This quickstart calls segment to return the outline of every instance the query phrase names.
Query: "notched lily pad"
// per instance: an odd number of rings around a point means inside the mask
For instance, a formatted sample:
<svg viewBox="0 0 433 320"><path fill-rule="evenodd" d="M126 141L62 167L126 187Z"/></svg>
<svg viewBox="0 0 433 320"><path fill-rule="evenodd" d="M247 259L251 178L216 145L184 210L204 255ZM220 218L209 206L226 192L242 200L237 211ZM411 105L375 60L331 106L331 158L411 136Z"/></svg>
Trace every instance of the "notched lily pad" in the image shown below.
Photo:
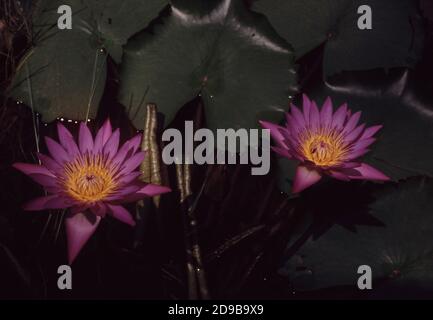
<svg viewBox="0 0 433 320"><path fill-rule="evenodd" d="M253 4L253 9L266 15L279 34L287 40L295 49L298 58L326 41L323 66L326 77L344 70L364 70L378 68L388 68L400 66L413 66L422 53L423 32L423 25L418 8L418 1L412 0L324 0L320 1L310 0L259 0ZM358 21L364 12L358 14L358 9L362 4L371 7L372 19L372 29L361 30L358 26Z"/></svg>
<svg viewBox="0 0 433 320"><path fill-rule="evenodd" d="M144 107L148 102L156 103L160 111L165 114L167 122L171 121L180 107L201 93L205 102L206 118L210 128L226 128L257 127L257 119L283 115L280 110L286 107L291 89L295 82L292 52L283 39L277 35L261 15L250 13L241 1L231 0L204 2L195 0L190 2L180 1L173 1L170 14L164 19L162 24L156 25L152 33L144 31L133 37L125 47L124 61L121 72L120 101L128 108L131 119L137 128L143 128L145 113Z"/></svg>

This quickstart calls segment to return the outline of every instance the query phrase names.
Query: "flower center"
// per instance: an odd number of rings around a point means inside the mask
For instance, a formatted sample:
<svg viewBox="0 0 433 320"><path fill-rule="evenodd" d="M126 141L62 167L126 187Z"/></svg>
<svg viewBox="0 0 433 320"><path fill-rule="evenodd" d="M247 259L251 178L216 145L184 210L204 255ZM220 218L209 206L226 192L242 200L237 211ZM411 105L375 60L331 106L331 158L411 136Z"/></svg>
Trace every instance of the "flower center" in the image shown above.
<svg viewBox="0 0 433 320"><path fill-rule="evenodd" d="M115 191L117 185L114 176L114 171L104 158L99 155L95 156L87 154L79 157L75 160L66 164L64 167L63 185L67 194L72 197L72 198L81 202L94 202L103 199Z"/></svg>
<svg viewBox="0 0 433 320"><path fill-rule="evenodd" d="M323 167L328 167L333 166L339 164L342 160L347 151L344 144L340 134L334 131L326 132L320 131L322 132L312 133L307 133L305 138L301 141L301 149L306 159L314 163L315 165Z"/></svg>

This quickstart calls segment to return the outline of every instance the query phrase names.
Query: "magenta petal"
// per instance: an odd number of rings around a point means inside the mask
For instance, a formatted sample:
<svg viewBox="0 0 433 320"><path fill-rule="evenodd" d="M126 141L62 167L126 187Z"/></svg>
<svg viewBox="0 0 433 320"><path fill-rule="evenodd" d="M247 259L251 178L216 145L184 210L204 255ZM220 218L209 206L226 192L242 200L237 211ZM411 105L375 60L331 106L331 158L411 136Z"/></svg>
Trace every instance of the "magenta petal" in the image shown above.
<svg viewBox="0 0 433 320"><path fill-rule="evenodd" d="M92 151L94 146L93 139L91 133L89 129L85 123L81 122L80 124L79 133L79 147L81 152L83 153L90 152Z"/></svg>
<svg viewBox="0 0 433 320"><path fill-rule="evenodd" d="M104 203L100 202L96 202L93 206L90 206L90 210L97 216L104 217L107 211L107 207Z"/></svg>
<svg viewBox="0 0 433 320"><path fill-rule="evenodd" d="M348 133L352 131L356 126L357 125L361 115L361 113L362 112L358 111L350 117L344 129L343 130L344 133Z"/></svg>
<svg viewBox="0 0 433 320"><path fill-rule="evenodd" d="M103 151L104 154L107 154L110 159L115 156L118 151L120 136L120 130L118 129L116 129L110 137L104 146Z"/></svg>
<svg viewBox="0 0 433 320"><path fill-rule="evenodd" d="M37 211L49 209L47 205L47 202L54 199L58 197L57 195L50 195L48 196L39 197L34 199L33 199L27 203L23 206L23 209L27 211Z"/></svg>
<svg viewBox="0 0 433 320"><path fill-rule="evenodd" d="M360 163L358 162L347 162L343 163L341 167L345 169L352 169L360 166Z"/></svg>
<svg viewBox="0 0 433 320"><path fill-rule="evenodd" d="M33 199L27 203L23 206L23 209L27 211L36 211L50 209L63 209L71 207L73 204L73 202L58 195L47 195L49 196L40 197Z"/></svg>
<svg viewBox="0 0 433 320"><path fill-rule="evenodd" d="M57 132L58 130L59 141L64 148L70 155L74 156L80 153L77 145L74 140L72 135L68 129L63 125L59 122L58 124L57 122Z"/></svg>
<svg viewBox="0 0 433 320"><path fill-rule="evenodd" d="M141 175L141 172L132 172L130 173L125 175L119 178L117 182L120 186L126 185L130 183L136 179Z"/></svg>
<svg viewBox="0 0 433 320"><path fill-rule="evenodd" d="M359 149L351 151L348 156L347 156L345 160L347 161L356 159L369 152L371 150L370 149L365 149L367 148L363 149Z"/></svg>
<svg viewBox="0 0 433 320"><path fill-rule="evenodd" d="M133 184L122 187L121 189L120 189L115 193L111 194L111 195L106 197L105 200L110 201L122 201L127 196L134 194L140 190L142 185L136 184Z"/></svg>
<svg viewBox="0 0 433 320"><path fill-rule="evenodd" d="M260 125L265 129L271 130L270 131L270 135L279 146L283 147L285 146L283 142L284 138L280 130L285 130L285 128L283 127L270 122L264 121L259 121Z"/></svg>
<svg viewBox="0 0 433 320"><path fill-rule="evenodd" d="M109 204L107 202L107 205L112 214L112 216L120 221L129 225L133 226L136 224L131 215L124 207L119 205Z"/></svg>
<svg viewBox="0 0 433 320"><path fill-rule="evenodd" d="M365 163L361 163L361 165L354 169L360 173L360 176L350 176L351 179L369 180L384 181L388 181L391 179L378 170Z"/></svg>
<svg viewBox="0 0 433 320"><path fill-rule="evenodd" d="M150 197L166 193L171 192L171 190L169 187L158 185L152 184L148 184L142 188L137 192L143 194L144 194Z"/></svg>
<svg viewBox="0 0 433 320"><path fill-rule="evenodd" d="M83 205L78 205L74 206L69 209L69 213L72 215L79 213L85 212L91 206L88 204L81 204Z"/></svg>
<svg viewBox="0 0 433 320"><path fill-rule="evenodd" d="M355 152L359 150L365 149L377 140L374 138L369 138L367 139L361 140L354 143L353 150Z"/></svg>
<svg viewBox="0 0 433 320"><path fill-rule="evenodd" d="M318 128L320 124L320 115L319 110L316 103L314 101L311 103L310 114L310 122L309 120L310 128L313 129L313 130Z"/></svg>
<svg viewBox="0 0 433 320"><path fill-rule="evenodd" d="M143 199L147 197L151 197L159 195L166 193L171 192L171 189L167 187L162 186L158 185L148 184L136 192L123 197L121 201L124 202L135 202L139 200Z"/></svg>
<svg viewBox="0 0 433 320"><path fill-rule="evenodd" d="M373 126L366 129L360 138L360 140L365 139L367 139L371 137L379 131L383 126L381 125L375 125L377 126Z"/></svg>
<svg viewBox="0 0 433 320"><path fill-rule="evenodd" d="M98 131L95 138L94 147L94 152L97 153L101 152L105 144L108 140L109 138L112 134L112 128L111 123L109 119L107 119L104 123L103 125Z"/></svg>
<svg viewBox="0 0 433 320"><path fill-rule="evenodd" d="M334 178L338 180L344 181L348 181L350 180L349 176L348 176L342 172L338 171L331 170L329 175Z"/></svg>
<svg viewBox="0 0 433 320"><path fill-rule="evenodd" d="M303 114L306 125L310 124L309 123L310 112L311 106L311 102L308 97L308 96L304 94L302 95L303 101Z"/></svg>
<svg viewBox="0 0 433 320"><path fill-rule="evenodd" d="M298 125L303 126L305 126L305 121L304 116L302 113L295 105L291 104L291 109L290 107L291 114L294 119Z"/></svg>
<svg viewBox="0 0 433 320"><path fill-rule="evenodd" d="M68 162L70 161L70 157L63 147L55 141L49 137L45 137L45 141L49 152L53 159L59 163L59 164L63 164L64 162Z"/></svg>
<svg viewBox="0 0 433 320"><path fill-rule="evenodd" d="M98 226L101 219L98 215L93 223L92 223L86 215L82 213L78 213L74 215L69 215L65 220L67 240L68 242L68 260L70 265L74 261L78 254L89 239L93 234Z"/></svg>
<svg viewBox="0 0 433 320"><path fill-rule="evenodd" d="M334 114L333 116L332 127L340 129L342 129L344 125L345 119L346 121L347 111L347 104L344 104L340 106Z"/></svg>
<svg viewBox="0 0 433 320"><path fill-rule="evenodd" d="M285 157L289 159L293 158L292 157L292 156L289 152L287 148L273 147L270 148L279 155L283 157Z"/></svg>
<svg viewBox="0 0 433 320"><path fill-rule="evenodd" d="M330 126L332 122L332 102L330 97L327 97L321 110L320 114L320 118L322 126Z"/></svg>
<svg viewBox="0 0 433 320"><path fill-rule="evenodd" d="M293 184L293 188L292 192L294 193L298 193L318 182L321 178L321 174L317 171L313 169L308 168L305 166L299 165L296 170L296 172Z"/></svg>
<svg viewBox="0 0 433 320"><path fill-rule="evenodd" d="M54 177L54 176L46 167L39 165L24 163L14 163L12 166L27 175L36 174L40 174L49 176Z"/></svg>
<svg viewBox="0 0 433 320"><path fill-rule="evenodd" d="M357 127L352 131L349 133L344 137L344 141L347 143L350 143L358 139L362 133L365 127L365 125L363 124Z"/></svg>
<svg viewBox="0 0 433 320"><path fill-rule="evenodd" d="M42 164L43 165L49 170L54 173L58 173L62 170L62 166L50 157L40 153L37 154L37 155Z"/></svg>
<svg viewBox="0 0 433 320"><path fill-rule="evenodd" d="M58 187L57 182L57 178L56 178L51 175L41 174L37 173L35 174L31 174L28 176L36 182L45 187L56 188Z"/></svg>
<svg viewBox="0 0 433 320"><path fill-rule="evenodd" d="M145 157L146 152L139 152L137 153L127 160L125 161L121 169L120 174L127 174L131 172L135 169L141 164Z"/></svg>
<svg viewBox="0 0 433 320"><path fill-rule="evenodd" d="M134 154L137 151L140 145L140 143L142 139L142 134L138 134L132 138L131 139L127 141L132 149Z"/></svg>
<svg viewBox="0 0 433 320"><path fill-rule="evenodd" d="M75 202L68 198L66 198L62 196L57 195L57 197L49 200L46 203L47 209L65 209L70 207L74 205L76 203Z"/></svg>
<svg viewBox="0 0 433 320"><path fill-rule="evenodd" d="M286 124L287 130L283 128L284 129L278 129L286 140L288 138L284 136L286 133L290 131L290 133L294 136L298 136L299 132L305 129L305 124L303 121L302 123L296 120L292 115L288 114L286 114L286 119L287 123ZM286 131L281 131L281 130L285 130Z"/></svg>
<svg viewBox="0 0 433 320"><path fill-rule="evenodd" d="M111 159L113 166L114 166L122 164L131 148L129 141L126 141L119 150L112 160Z"/></svg>

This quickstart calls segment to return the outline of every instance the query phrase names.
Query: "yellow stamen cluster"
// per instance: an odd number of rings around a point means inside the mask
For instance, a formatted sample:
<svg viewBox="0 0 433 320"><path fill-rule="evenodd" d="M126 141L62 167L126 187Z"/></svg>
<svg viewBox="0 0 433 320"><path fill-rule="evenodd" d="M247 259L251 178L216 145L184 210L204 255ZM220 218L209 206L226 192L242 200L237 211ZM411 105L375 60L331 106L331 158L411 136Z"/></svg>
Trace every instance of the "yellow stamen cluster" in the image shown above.
<svg viewBox="0 0 433 320"><path fill-rule="evenodd" d="M329 167L340 164L344 159L348 151L347 145L343 142L343 135L338 131L327 128L321 128L316 131L307 130L301 134L301 151L304 157L318 166L325 167Z"/></svg>
<svg viewBox="0 0 433 320"><path fill-rule="evenodd" d="M64 169L63 185L67 194L78 201L85 202L94 202L103 199L115 191L117 185L114 176L115 172L114 171L105 158L99 155L92 155L86 154L69 163L65 164Z"/></svg>

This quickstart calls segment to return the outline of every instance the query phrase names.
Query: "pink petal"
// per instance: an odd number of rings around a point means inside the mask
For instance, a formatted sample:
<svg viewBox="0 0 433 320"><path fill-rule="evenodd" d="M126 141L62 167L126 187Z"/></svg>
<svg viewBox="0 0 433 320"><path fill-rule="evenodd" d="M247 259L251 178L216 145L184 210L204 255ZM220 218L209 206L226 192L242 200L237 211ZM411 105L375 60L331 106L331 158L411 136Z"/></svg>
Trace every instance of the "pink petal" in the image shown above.
<svg viewBox="0 0 433 320"><path fill-rule="evenodd" d="M141 188L141 189L134 193L126 196L121 199L121 202L134 202L142 199L147 197L151 197L159 195L166 193L171 192L171 189L167 187L158 185L148 184L147 185Z"/></svg>
<svg viewBox="0 0 433 320"><path fill-rule="evenodd" d="M104 146L103 151L104 154L107 154L109 159L110 159L115 156L118 151L120 136L120 130L118 129L116 129L112 135L110 137Z"/></svg>
<svg viewBox="0 0 433 320"><path fill-rule="evenodd" d="M320 119L322 126L330 126L332 121L332 102L330 97L327 97L321 110L320 115Z"/></svg>
<svg viewBox="0 0 433 320"><path fill-rule="evenodd" d="M334 114L332 123L332 127L340 129L342 129L347 115L347 104L344 104L340 106Z"/></svg>
<svg viewBox="0 0 433 320"><path fill-rule="evenodd" d="M344 141L349 144L350 143L358 139L362 133L365 127L365 125L363 124L357 127L351 132L347 134L344 138Z"/></svg>
<svg viewBox="0 0 433 320"><path fill-rule="evenodd" d="M309 123L310 112L311 106L311 102L308 97L308 96L304 94L302 95L303 101L303 111L304 119L307 126Z"/></svg>
<svg viewBox="0 0 433 320"><path fill-rule="evenodd" d="M27 203L23 206L23 209L27 211L36 211L50 209L62 209L67 208L72 206L73 204L72 202L64 198L57 195L48 195L50 196L39 197L32 200Z"/></svg>
<svg viewBox="0 0 433 320"><path fill-rule="evenodd" d="M142 139L142 134L138 134L132 138L131 139L127 141L132 149L134 154L137 151L140 145L140 143Z"/></svg>
<svg viewBox="0 0 433 320"><path fill-rule="evenodd" d="M112 134L112 128L110 120L107 118L103 125L98 131L95 138L94 147L94 153L98 153L101 152L105 144L108 140L109 138Z"/></svg>
<svg viewBox="0 0 433 320"><path fill-rule="evenodd" d="M137 153L127 160L125 161L121 169L120 174L127 174L131 172L137 168L145 158L145 152L139 152Z"/></svg>
<svg viewBox="0 0 433 320"><path fill-rule="evenodd" d="M104 217L107 211L107 208L105 204L103 203L98 203L100 202L96 203L92 206L89 207L92 213L93 213L97 216L102 217Z"/></svg>
<svg viewBox="0 0 433 320"><path fill-rule="evenodd" d="M286 148L275 147L271 147L271 149L279 155L283 157L285 157L289 159L293 158L292 157L292 155L290 154L288 149Z"/></svg>
<svg viewBox="0 0 433 320"><path fill-rule="evenodd" d="M38 173L34 174L30 174L29 177L39 184L45 187L51 187L58 188L57 179L51 175L41 174Z"/></svg>
<svg viewBox="0 0 433 320"><path fill-rule="evenodd" d="M369 152L371 150L369 149L358 149L355 151L356 150L351 151L347 157L344 159L347 161L356 159Z"/></svg>
<svg viewBox="0 0 433 320"><path fill-rule="evenodd" d="M361 113L362 112L358 111L350 117L344 129L343 130L344 133L348 133L352 131L356 126L357 125L361 115Z"/></svg>
<svg viewBox="0 0 433 320"><path fill-rule="evenodd" d="M74 140L72 135L68 129L63 125L59 122L57 124L57 128L59 139L59 141L66 151L68 153L73 156L79 154L79 150L77 145Z"/></svg>
<svg viewBox="0 0 433 320"><path fill-rule="evenodd" d="M283 127L270 122L264 121L259 121L260 125L265 129L266 129L270 130L270 135L279 146L284 147L285 145L283 142L284 138L280 130L285 130L285 128Z"/></svg>
<svg viewBox="0 0 433 320"><path fill-rule="evenodd" d="M59 197L56 195L50 195L48 196L39 197L34 199L33 199L27 203L23 206L23 209L27 211L38 211L48 209L46 205L49 200Z"/></svg>
<svg viewBox="0 0 433 320"><path fill-rule="evenodd" d="M292 192L294 193L298 193L318 182L321 178L321 174L317 171L313 169L308 168L305 166L299 165L296 170L293 186L293 188Z"/></svg>
<svg viewBox="0 0 433 320"><path fill-rule="evenodd" d="M303 121L302 123L298 121L291 115L287 113L286 116L286 124L287 130L283 129L279 129L281 130L285 130L280 133L282 133L284 138L287 139L284 135L289 130L291 134L295 136L299 135L299 132L304 130L306 125L305 124Z"/></svg>
<svg viewBox="0 0 433 320"><path fill-rule="evenodd" d="M141 172L132 172L119 178L117 182L120 186L126 185L130 183L136 179L141 175Z"/></svg>
<svg viewBox="0 0 433 320"><path fill-rule="evenodd" d="M347 175L340 171L337 171L331 170L329 175L334 178L338 180L345 181L349 181L350 179Z"/></svg>
<svg viewBox="0 0 433 320"><path fill-rule="evenodd" d="M49 137L45 137L45 141L49 152L53 159L60 164L63 164L64 162L68 162L70 161L70 157L63 147L55 141Z"/></svg>
<svg viewBox="0 0 433 320"><path fill-rule="evenodd" d="M291 114L294 119L299 126L305 127L305 121L304 116L302 113L295 105L291 104L291 109L290 107Z"/></svg>
<svg viewBox="0 0 433 320"><path fill-rule="evenodd" d="M27 175L36 174L41 174L53 177L55 177L46 167L39 165L32 164L26 163L14 163L12 166L16 169L20 170L22 172Z"/></svg>
<svg viewBox="0 0 433 320"><path fill-rule="evenodd" d="M82 205L77 205L72 207L69 209L69 213L72 215L79 213L85 212L91 206L88 204L80 204Z"/></svg>
<svg viewBox="0 0 433 320"><path fill-rule="evenodd" d="M122 222L127 224L133 226L136 224L131 215L124 207L119 205L110 204L106 203L114 218L115 218Z"/></svg>
<svg viewBox="0 0 433 320"><path fill-rule="evenodd" d="M371 137L380 130L383 126L381 125L375 125L377 126L373 126L366 129L360 138L360 140L369 138Z"/></svg>
<svg viewBox="0 0 433 320"><path fill-rule="evenodd" d="M347 162L343 163L341 167L347 169L352 169L360 166L360 163L358 162Z"/></svg>
<svg viewBox="0 0 433 320"><path fill-rule="evenodd" d="M143 194L144 194L150 197L171 192L171 190L169 187L158 185L152 184L148 184L142 188L137 192Z"/></svg>
<svg viewBox="0 0 433 320"><path fill-rule="evenodd" d="M86 124L83 122L80 123L79 134L79 146L81 153L92 152L94 145L92 136L90 131Z"/></svg>
<svg viewBox="0 0 433 320"><path fill-rule="evenodd" d="M365 149L377 140L374 138L369 138L367 139L361 140L356 142L353 147L353 151L355 152L362 149Z"/></svg>
<svg viewBox="0 0 433 320"><path fill-rule="evenodd" d="M320 115L319 110L316 103L313 101L312 100L310 111L310 122L309 120L310 128L313 130L319 128L320 124Z"/></svg>
<svg viewBox="0 0 433 320"><path fill-rule="evenodd" d="M57 173L61 171L62 170L62 166L50 157L40 153L37 154L37 155L42 164L43 165L49 170L54 173Z"/></svg>
<svg viewBox="0 0 433 320"><path fill-rule="evenodd" d="M368 180L384 181L388 181L391 179L378 170L365 163L361 163L360 167L355 168L354 170L358 171L360 174L360 176L350 176L351 179Z"/></svg>
<svg viewBox="0 0 433 320"><path fill-rule="evenodd" d="M130 143L129 141L126 141L122 146L117 153L113 158L111 161L113 165L114 166L122 164L126 157L129 151L130 153L130 150L132 155L132 153Z"/></svg>
<svg viewBox="0 0 433 320"><path fill-rule="evenodd" d="M116 192L105 198L106 201L123 201L124 198L129 195L134 194L140 190L142 188L140 184L132 184L123 187Z"/></svg>
<svg viewBox="0 0 433 320"><path fill-rule="evenodd" d="M65 220L67 240L68 244L68 260L71 265L83 247L95 231L99 224L101 217L97 216L95 217L95 221L92 223L86 214L78 213L74 215L69 215Z"/></svg>

